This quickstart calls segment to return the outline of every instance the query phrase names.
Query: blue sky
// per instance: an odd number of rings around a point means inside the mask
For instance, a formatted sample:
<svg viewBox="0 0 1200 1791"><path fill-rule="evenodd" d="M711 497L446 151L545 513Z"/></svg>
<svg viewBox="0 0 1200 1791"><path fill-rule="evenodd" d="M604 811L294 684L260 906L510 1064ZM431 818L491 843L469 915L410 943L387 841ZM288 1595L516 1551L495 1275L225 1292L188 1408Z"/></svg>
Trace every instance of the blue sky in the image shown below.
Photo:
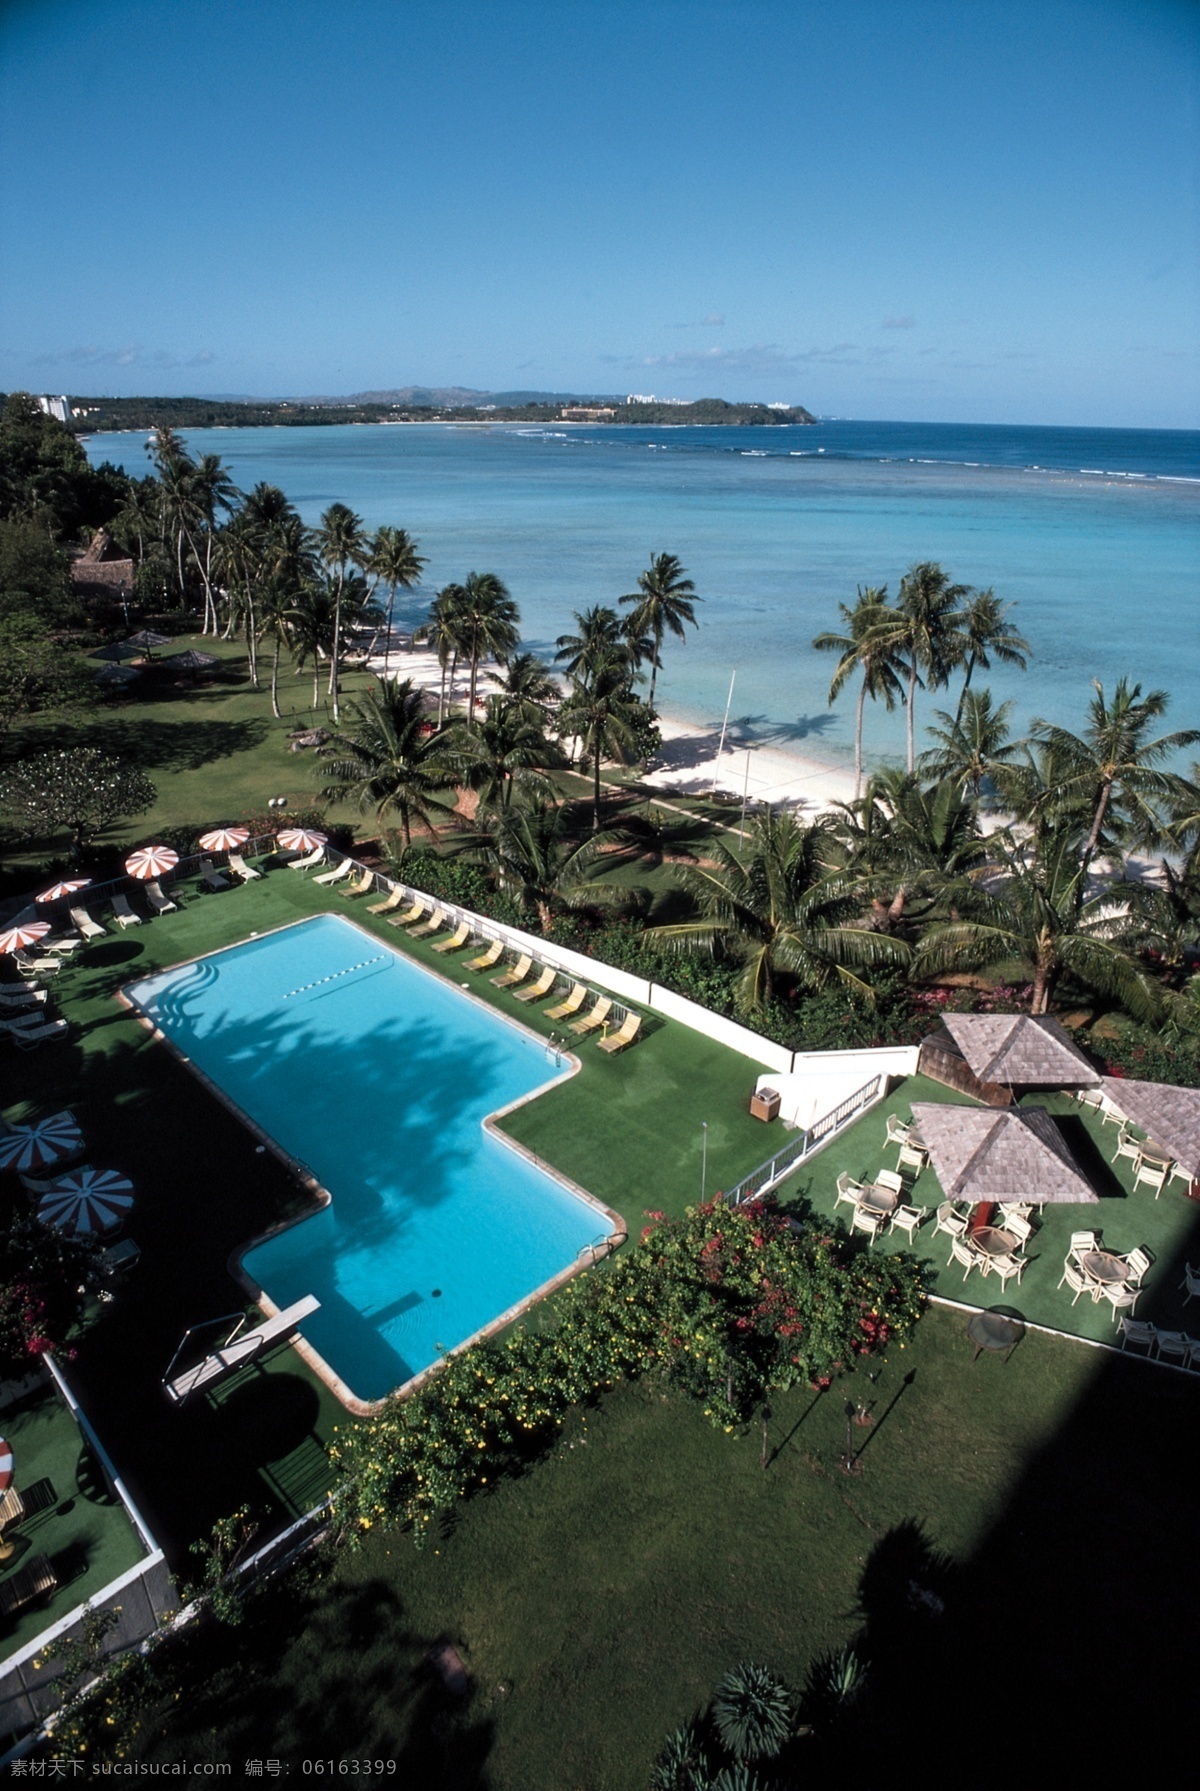
<svg viewBox="0 0 1200 1791"><path fill-rule="evenodd" d="M579 0L574 4L272 0L9 0L0 18L0 387L92 393L332 394L421 382L800 401L821 414L859 417L1196 427L1200 422L1200 229L1200 7L1165 0L829 1L717 5Z"/></svg>

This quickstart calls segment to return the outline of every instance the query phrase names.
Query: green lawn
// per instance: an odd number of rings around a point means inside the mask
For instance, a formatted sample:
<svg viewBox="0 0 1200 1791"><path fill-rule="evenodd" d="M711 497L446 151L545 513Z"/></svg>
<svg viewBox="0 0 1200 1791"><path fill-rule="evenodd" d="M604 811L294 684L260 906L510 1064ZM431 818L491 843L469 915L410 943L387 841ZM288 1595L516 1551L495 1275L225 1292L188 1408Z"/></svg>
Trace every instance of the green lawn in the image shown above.
<svg viewBox="0 0 1200 1791"><path fill-rule="evenodd" d="M644 1385L626 1388L576 1420L544 1462L461 1509L454 1525L420 1554L403 1537L371 1536L360 1553L340 1554L328 1578L294 1577L253 1606L243 1627L190 1636L174 1669L182 1696L139 1746L144 1760L336 1757L395 1759L398 1783L461 1791L643 1791L654 1750L738 1658L755 1657L798 1684L816 1652L849 1640L869 1615L883 1760L892 1772L917 1759L924 1783L956 1783L968 1756L976 1778L1031 1750L1024 1770L1074 1768L1127 1735L1165 1737L1188 1726L1192 1623L1200 1582L1192 1536L1195 1495L1185 1438L1200 1407L1195 1383L1031 1333L1010 1359L972 1358L960 1314L936 1308L878 1374L780 1400L769 1423L769 1468L761 1470L759 1436L715 1433L694 1406ZM461 1704L441 1692L423 1656L443 1639L457 1646L471 1675L471 1696ZM861 1472L843 1473L845 1392L870 1401L876 1424L850 1432ZM1024 1712L1021 1731L979 1731L977 1703L996 1696ZM913 1614L911 1586L937 1588L947 1607L940 1620ZM929 1566L929 1548L953 1557L949 1573ZM1130 1645L1149 1630L1154 1646Z"/></svg>

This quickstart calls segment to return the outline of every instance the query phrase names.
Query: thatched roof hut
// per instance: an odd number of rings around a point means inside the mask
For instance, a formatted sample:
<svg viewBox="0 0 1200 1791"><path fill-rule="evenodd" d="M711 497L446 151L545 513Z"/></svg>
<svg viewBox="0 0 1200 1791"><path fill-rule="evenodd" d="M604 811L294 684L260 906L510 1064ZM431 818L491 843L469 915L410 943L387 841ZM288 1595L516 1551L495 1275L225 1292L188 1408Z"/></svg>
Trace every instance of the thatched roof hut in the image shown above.
<svg viewBox="0 0 1200 1791"><path fill-rule="evenodd" d="M1099 1198L1075 1160L1052 1116L1041 1108L980 1109L954 1105L914 1102L912 1110L916 1127L929 1152L931 1165L947 1198L980 1203L1023 1199L1035 1203L1096 1203Z"/></svg>

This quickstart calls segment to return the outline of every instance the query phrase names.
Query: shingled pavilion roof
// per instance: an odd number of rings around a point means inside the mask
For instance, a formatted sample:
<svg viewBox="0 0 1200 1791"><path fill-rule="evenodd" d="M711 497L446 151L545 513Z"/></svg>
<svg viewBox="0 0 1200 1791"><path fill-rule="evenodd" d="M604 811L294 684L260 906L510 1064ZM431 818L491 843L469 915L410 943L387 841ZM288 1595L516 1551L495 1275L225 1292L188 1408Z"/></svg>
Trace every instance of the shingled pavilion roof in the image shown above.
<svg viewBox="0 0 1200 1791"><path fill-rule="evenodd" d="M1049 1016L943 1015L943 1023L979 1082L1030 1086L1073 1087L1098 1085L1102 1078L1058 1021Z"/></svg>
<svg viewBox="0 0 1200 1791"><path fill-rule="evenodd" d="M929 1152L931 1164L947 1198L979 1202L1020 1199L1036 1203L1096 1203L1099 1198L1077 1164L1052 1117L1042 1108L981 1109L947 1104L914 1102L912 1109L916 1128Z"/></svg>
<svg viewBox="0 0 1200 1791"><path fill-rule="evenodd" d="M1104 1094L1114 1107L1128 1120L1145 1131L1150 1139L1195 1179L1200 1179L1200 1090L1131 1079L1104 1077L1102 1085Z"/></svg>

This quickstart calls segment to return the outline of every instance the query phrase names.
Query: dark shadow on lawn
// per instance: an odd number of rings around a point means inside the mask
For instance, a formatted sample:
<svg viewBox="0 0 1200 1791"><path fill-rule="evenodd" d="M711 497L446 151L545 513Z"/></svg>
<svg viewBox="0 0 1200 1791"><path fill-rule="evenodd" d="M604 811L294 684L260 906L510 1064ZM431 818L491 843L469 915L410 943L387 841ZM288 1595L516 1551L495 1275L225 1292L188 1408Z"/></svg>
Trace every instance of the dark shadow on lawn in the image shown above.
<svg viewBox="0 0 1200 1791"><path fill-rule="evenodd" d="M261 744L271 730L266 719L220 720L189 716L177 721L124 717L95 720L86 728L63 727L55 735L56 744L69 748L74 745L92 745L150 770L195 770L213 762L251 751Z"/></svg>

